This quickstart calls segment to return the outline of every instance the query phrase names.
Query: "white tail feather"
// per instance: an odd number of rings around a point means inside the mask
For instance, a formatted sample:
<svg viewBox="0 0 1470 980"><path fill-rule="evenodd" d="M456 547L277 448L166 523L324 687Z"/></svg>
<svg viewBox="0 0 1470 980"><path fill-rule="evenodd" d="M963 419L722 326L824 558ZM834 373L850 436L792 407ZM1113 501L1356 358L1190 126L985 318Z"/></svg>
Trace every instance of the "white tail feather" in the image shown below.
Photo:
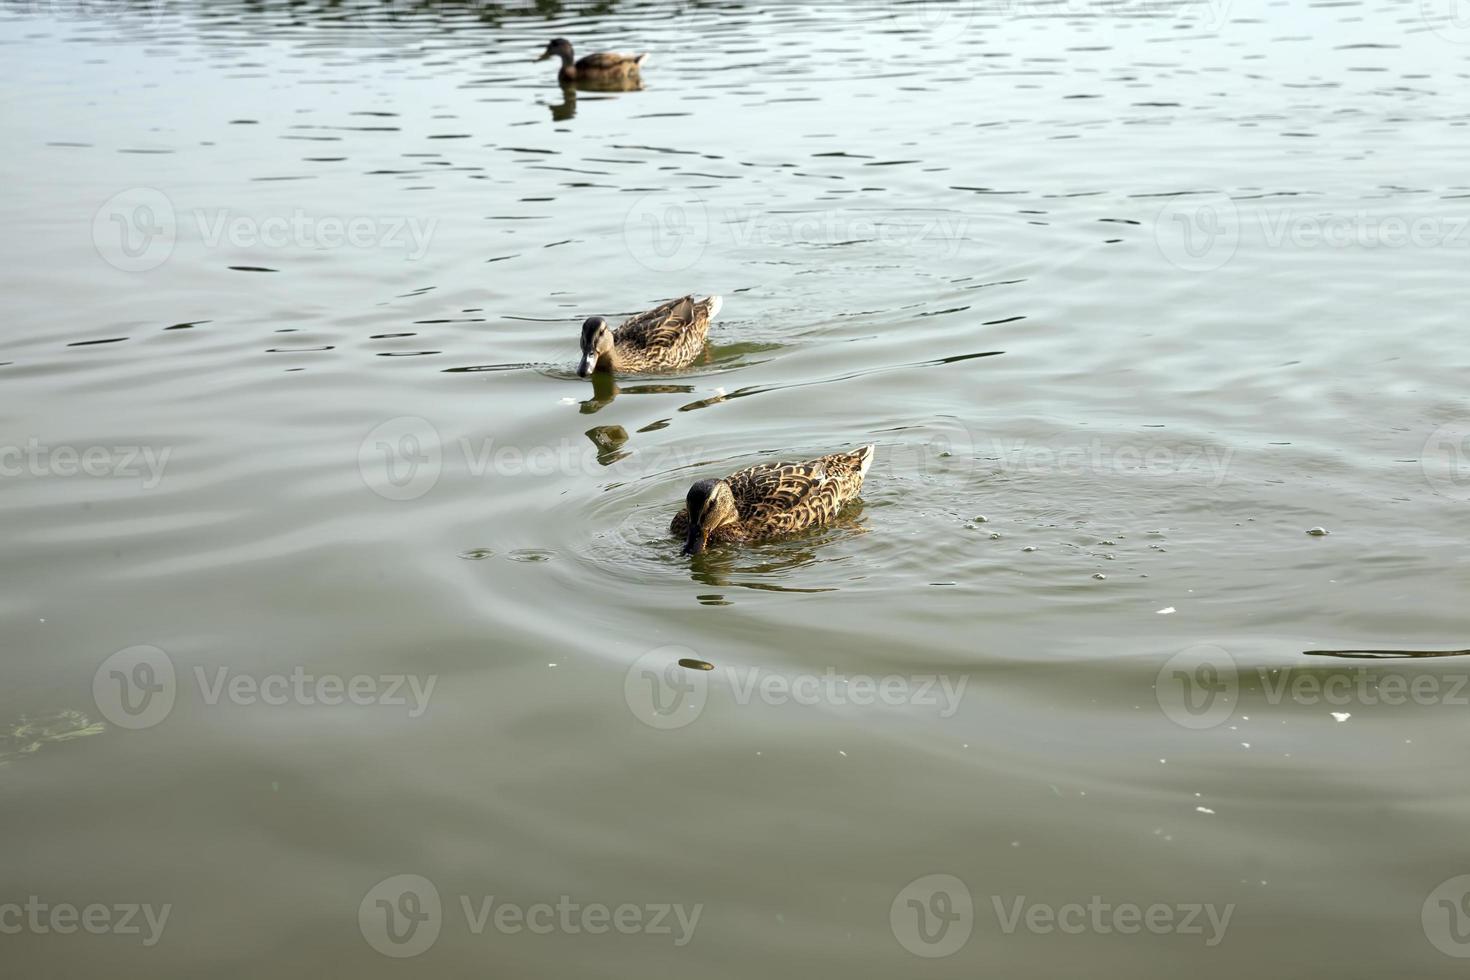
<svg viewBox="0 0 1470 980"><path fill-rule="evenodd" d="M709 306L709 318L713 319L721 310L723 303L722 297L718 295L711 295L702 302Z"/></svg>
<svg viewBox="0 0 1470 980"><path fill-rule="evenodd" d="M634 59L635 64L641 67L649 57L649 53L645 52L635 55L633 61Z"/></svg>
<svg viewBox="0 0 1470 980"><path fill-rule="evenodd" d="M865 477L873 461L875 454L875 444L871 444L863 447L856 452L862 456L860 467L860 476Z"/></svg>

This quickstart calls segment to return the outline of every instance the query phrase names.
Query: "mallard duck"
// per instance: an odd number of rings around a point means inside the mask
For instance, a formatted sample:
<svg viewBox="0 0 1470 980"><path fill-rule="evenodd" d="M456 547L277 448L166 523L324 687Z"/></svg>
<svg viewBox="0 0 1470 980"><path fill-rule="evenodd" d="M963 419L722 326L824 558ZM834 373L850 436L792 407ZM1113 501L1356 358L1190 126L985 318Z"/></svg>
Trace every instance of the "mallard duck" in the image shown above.
<svg viewBox="0 0 1470 980"><path fill-rule="evenodd" d="M638 372L674 369L689 366L704 348L710 321L722 307L722 297L714 295L697 302L691 295L669 301L654 309L628 319L613 331L603 317L595 316L584 321L581 334L581 358L577 373L584 378L596 371L617 372Z"/></svg>
<svg viewBox="0 0 1470 980"><path fill-rule="evenodd" d="M829 522L847 502L858 496L876 448L869 444L851 452L834 453L807 462L762 464L738 471L722 479L700 480L689 489L685 506L671 521L670 534L686 538L682 554L697 555L708 546L757 541Z"/></svg>
<svg viewBox="0 0 1470 980"><path fill-rule="evenodd" d="M637 78L642 63L648 56L646 52L635 55L609 52L594 53L575 61L572 44L566 38L558 38L549 42L544 52L535 60L540 61L559 56L562 64L557 77L564 86L580 82L603 83L629 81Z"/></svg>

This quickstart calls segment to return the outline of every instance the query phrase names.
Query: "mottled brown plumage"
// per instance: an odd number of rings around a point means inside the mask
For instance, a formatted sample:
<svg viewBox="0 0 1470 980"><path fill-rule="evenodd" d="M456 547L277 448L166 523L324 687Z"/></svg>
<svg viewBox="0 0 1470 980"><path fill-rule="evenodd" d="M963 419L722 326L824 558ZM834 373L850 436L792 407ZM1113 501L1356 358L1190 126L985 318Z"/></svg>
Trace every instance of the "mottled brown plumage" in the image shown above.
<svg viewBox="0 0 1470 980"><path fill-rule="evenodd" d="M723 300L716 295L697 302L691 296L685 296L628 319L613 332L602 317L591 317L583 324L581 342L582 357L578 373L585 378L595 370L619 373L671 370L689 366L705 348L711 318L719 311Z"/></svg>
<svg viewBox="0 0 1470 980"><path fill-rule="evenodd" d="M641 64L647 57L646 52L634 55L609 52L595 53L576 60L571 43L562 37L550 42L538 61L558 56L562 63L558 73L558 80L564 85L588 83L608 85L635 82L638 78Z"/></svg>
<svg viewBox="0 0 1470 980"><path fill-rule="evenodd" d="M686 538L684 554L697 554L707 546L757 541L827 523L860 492L866 472L872 462L875 446L869 445L850 452L830 454L807 462L762 464L739 471L721 480L705 480L692 485L684 506L669 525L672 534Z"/></svg>

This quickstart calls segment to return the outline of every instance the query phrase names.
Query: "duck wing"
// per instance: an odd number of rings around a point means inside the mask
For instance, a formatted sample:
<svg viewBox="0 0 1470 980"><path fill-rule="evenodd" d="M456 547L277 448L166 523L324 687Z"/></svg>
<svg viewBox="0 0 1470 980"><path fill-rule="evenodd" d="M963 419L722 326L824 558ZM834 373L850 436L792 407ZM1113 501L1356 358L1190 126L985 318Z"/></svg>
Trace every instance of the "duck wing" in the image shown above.
<svg viewBox="0 0 1470 980"><path fill-rule="evenodd" d="M850 500L858 495L874 454L874 446L866 446L852 452L834 453L808 462L763 464L737 473L728 478L742 521L760 531L779 532L799 529L828 521Z"/></svg>
<svg viewBox="0 0 1470 980"><path fill-rule="evenodd" d="M669 301L652 310L630 318L617 328L615 336L618 342L646 349L674 348L697 332L707 333L710 313L709 299L696 304L692 295Z"/></svg>
<svg viewBox="0 0 1470 980"><path fill-rule="evenodd" d="M647 54L628 54L613 52L600 52L585 56L576 62L576 66L579 71L611 71L627 66L636 66L645 58Z"/></svg>
<svg viewBox="0 0 1470 980"><path fill-rule="evenodd" d="M823 520L828 513L835 510L837 489L831 480L822 459L808 462L789 462L765 464L740 471L727 478L742 521L757 533L773 533L798 529Z"/></svg>

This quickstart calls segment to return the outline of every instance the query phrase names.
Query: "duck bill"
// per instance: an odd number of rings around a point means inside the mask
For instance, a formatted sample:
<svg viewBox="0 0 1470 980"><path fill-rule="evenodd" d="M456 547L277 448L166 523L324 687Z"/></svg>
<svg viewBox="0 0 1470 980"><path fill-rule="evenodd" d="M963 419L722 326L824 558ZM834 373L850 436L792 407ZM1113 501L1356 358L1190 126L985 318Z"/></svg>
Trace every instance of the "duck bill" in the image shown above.
<svg viewBox="0 0 1470 980"><path fill-rule="evenodd" d="M706 535L691 521L686 541L682 554L688 556L698 555L704 551L706 546Z"/></svg>
<svg viewBox="0 0 1470 980"><path fill-rule="evenodd" d="M533 62L538 62L546 60L552 57L552 52L548 51L544 51L539 57L533 59Z"/></svg>
<svg viewBox="0 0 1470 980"><path fill-rule="evenodd" d="M598 358L596 354L591 352L583 352L577 371L579 377L586 378L593 374L596 369Z"/></svg>

